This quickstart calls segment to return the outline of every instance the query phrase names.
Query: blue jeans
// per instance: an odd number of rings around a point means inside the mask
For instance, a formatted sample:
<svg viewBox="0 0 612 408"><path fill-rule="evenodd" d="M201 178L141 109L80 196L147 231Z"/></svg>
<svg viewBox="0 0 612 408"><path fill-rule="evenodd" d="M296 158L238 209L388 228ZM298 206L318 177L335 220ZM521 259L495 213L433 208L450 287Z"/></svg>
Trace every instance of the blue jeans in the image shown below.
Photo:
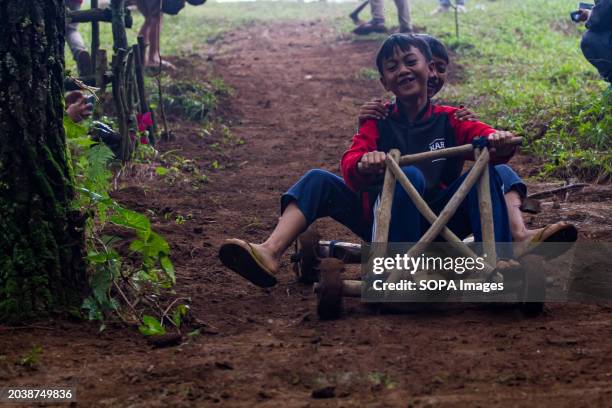
<svg viewBox="0 0 612 408"><path fill-rule="evenodd" d="M360 196L348 188L342 178L326 170L314 169L309 171L281 197L281 214L291 202L295 202L305 217L308 225L312 224L315 220L329 216L345 226L365 241L370 241L372 230L371 223L365 221L362 212Z"/></svg>
<svg viewBox="0 0 612 408"><path fill-rule="evenodd" d="M362 212L361 197L347 187L342 178L327 171L315 169L309 171L281 197L281 213L293 201L305 216L308 226L317 219L328 216L344 225L359 236L365 241L371 241L373 226L371 222L365 221ZM416 242L421 237L428 225L398 182L394 195L389 236L389 242ZM447 226L461 239L474 232L476 242L482 240L478 202L476 187L473 187ZM512 242L507 210L504 199L503 181L498 172L491 167L490 176L491 195L495 228L495 238L497 242ZM435 213L439 213L454 194L468 173L466 173L450 185L435 201L428 203ZM413 166L402 167L402 169L419 193L423 195L425 188L425 180L420 170Z"/></svg>
<svg viewBox="0 0 612 408"><path fill-rule="evenodd" d="M444 7L449 7L450 5L450 0L439 0L439 4ZM465 1L466 0L456 0L456 5L464 5Z"/></svg>
<svg viewBox="0 0 612 408"><path fill-rule="evenodd" d="M521 198L522 199L527 196L527 187L515 171L509 166L504 164L494 166L495 170L501 179L502 183L502 188L505 195L512 190L517 191Z"/></svg>

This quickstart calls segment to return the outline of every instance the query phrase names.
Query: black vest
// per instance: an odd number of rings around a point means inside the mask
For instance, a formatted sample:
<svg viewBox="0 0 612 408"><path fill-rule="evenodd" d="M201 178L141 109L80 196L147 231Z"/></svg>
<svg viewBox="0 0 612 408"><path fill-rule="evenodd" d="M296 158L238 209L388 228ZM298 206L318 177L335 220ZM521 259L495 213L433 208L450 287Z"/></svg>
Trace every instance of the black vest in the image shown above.
<svg viewBox="0 0 612 408"><path fill-rule="evenodd" d="M377 121L379 136L377 143L377 150L387 152L393 149L398 149L402 155L412 154L437 150L456 146L455 133L451 125L449 116L445 113L434 113L427 118L410 123L397 117L393 118L391 112L386 119ZM461 174L464 159L460 157L442 158L416 163L415 166L423 173L426 183L424 198L429 202L434 201L446 187L457 179ZM377 196L382 186L378 184L378 193L370 190L370 196Z"/></svg>

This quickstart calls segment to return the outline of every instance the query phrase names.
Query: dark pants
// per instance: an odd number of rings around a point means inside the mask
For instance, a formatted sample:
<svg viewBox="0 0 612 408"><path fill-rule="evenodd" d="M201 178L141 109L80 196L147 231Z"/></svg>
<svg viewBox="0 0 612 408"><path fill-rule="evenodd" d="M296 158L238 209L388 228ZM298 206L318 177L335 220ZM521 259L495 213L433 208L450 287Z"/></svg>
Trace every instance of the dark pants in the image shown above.
<svg viewBox="0 0 612 408"><path fill-rule="evenodd" d="M360 196L349 189L341 178L325 170L310 170L281 197L281 213L293 200L303 213L309 226L317 219L328 216L346 226L365 241L371 241L373 228L372 223L364 220ZM421 237L428 225L398 182L394 195L389 236L389 242L416 242ZM473 187L447 226L462 239L473 232L476 241L482 241L479 210L476 187ZM512 242L507 210L503 196L504 192L502 178L491 166L490 178L492 206L495 228L495 238L497 242ZM436 201L428 203L434 212L439 213L458 188L466 175L465 174L452 183ZM420 170L413 166L401 168L422 196L425 188L425 180Z"/></svg>
<svg viewBox="0 0 612 408"><path fill-rule="evenodd" d="M586 59L597 69L604 80L612 84L612 30L596 32L588 29L583 35L581 42L581 49Z"/></svg>
<svg viewBox="0 0 612 408"><path fill-rule="evenodd" d="M515 171L509 166L504 164L494 166L495 170L499 176L502 182L502 188L505 195L512 190L517 191L522 200L524 198L527 196L527 187Z"/></svg>

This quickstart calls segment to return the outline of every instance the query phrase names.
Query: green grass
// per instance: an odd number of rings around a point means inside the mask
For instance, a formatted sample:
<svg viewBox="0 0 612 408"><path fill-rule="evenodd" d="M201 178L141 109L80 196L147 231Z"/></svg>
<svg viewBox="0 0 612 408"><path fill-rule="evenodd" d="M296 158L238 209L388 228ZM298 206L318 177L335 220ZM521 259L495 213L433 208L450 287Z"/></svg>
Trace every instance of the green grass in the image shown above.
<svg viewBox="0 0 612 408"><path fill-rule="evenodd" d="M487 122L499 128L512 130L528 138L527 149L544 158L554 158L553 163L542 169L543 173L561 176L609 177L612 165L608 147L612 141L612 123L610 110L601 96L606 85L599 79L596 71L584 58L580 50L580 36L585 28L569 22L569 14L577 5L570 0L472 0L468 2L469 13L460 15L460 38L456 39L453 13L435 16L429 14L436 5L434 0L410 0L413 24L440 38L453 52L454 61L461 66L461 81L450 82L439 95L440 99L451 104L462 103L474 110ZM166 16L163 27L162 50L165 55L188 55L207 48L218 35L256 21L318 20L327 22L341 35L346 36L353 27L347 16L357 3L308 3L259 1L247 3L210 3L197 7L188 6L177 16ZM394 6L390 1L387 5L387 22L389 26L398 25ZM134 28L127 33L132 43L143 20L138 13L134 13ZM110 26L105 24L102 29L102 41L109 49L111 39ZM356 67L356 76L367 74L374 67ZM85 38L89 39L89 26L84 24L81 29ZM568 170L566 160L559 157L574 157ZM362 13L362 19L370 18L367 7ZM582 120L578 127L576 121L579 116ZM68 56L69 67L74 65Z"/></svg>

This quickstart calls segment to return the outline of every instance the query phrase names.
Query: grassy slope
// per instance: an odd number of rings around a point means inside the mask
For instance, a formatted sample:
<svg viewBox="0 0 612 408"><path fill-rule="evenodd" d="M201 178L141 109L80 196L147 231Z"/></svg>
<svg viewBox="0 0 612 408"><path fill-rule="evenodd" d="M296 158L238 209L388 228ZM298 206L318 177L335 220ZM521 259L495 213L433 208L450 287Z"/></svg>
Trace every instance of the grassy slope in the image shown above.
<svg viewBox="0 0 612 408"><path fill-rule="evenodd" d="M582 56L579 45L580 35L584 28L569 22L569 13L576 4L568 0L536 0L468 1L469 12L460 16L460 40L455 39L454 13L433 17L429 14L436 3L432 0L410 0L414 24L437 36L455 51L455 61L464 68L462 83L450 83L439 96L451 104L463 103L477 111L484 120L500 128L511 129L538 142L530 143L530 149L538 155L552 160L545 170L558 175L606 176L612 173L611 157L607 147L612 137L612 112L601 96L605 86L594 69ZM348 33L352 27L346 15L357 3L329 4L322 3L254 2L250 3L210 3L200 7L187 6L178 16L167 16L163 31L162 49L166 55L188 54L202 48L202 44L220 33L253 21L326 19L341 33ZM388 25L396 24L395 10L390 1L388 7ZM110 27L105 25L102 31L102 44L110 44ZM134 13L135 27L139 27L143 21L139 14ZM89 36L89 26L83 25L81 30L87 40ZM129 31L129 41L134 41L136 33L135 29ZM368 9L363 12L363 18L368 18Z"/></svg>

